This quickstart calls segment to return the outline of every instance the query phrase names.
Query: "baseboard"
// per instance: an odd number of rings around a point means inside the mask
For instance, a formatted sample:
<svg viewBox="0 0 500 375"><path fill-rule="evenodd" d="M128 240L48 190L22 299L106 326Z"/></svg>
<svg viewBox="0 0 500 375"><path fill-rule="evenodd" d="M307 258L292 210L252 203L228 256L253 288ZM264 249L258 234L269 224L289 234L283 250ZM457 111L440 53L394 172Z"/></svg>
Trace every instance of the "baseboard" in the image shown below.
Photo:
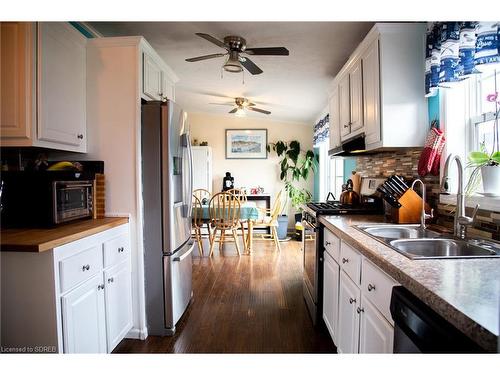
<svg viewBox="0 0 500 375"><path fill-rule="evenodd" d="M125 337L129 339L134 339L145 340L148 336L147 328L145 326L143 329L133 328L127 333Z"/></svg>

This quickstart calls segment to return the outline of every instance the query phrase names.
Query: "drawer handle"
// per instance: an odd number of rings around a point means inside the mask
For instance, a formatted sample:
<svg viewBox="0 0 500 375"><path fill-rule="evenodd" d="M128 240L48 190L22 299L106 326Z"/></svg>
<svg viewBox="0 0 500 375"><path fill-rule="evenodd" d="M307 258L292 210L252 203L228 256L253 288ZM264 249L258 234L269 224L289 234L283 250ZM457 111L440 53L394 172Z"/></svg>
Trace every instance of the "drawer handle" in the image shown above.
<svg viewBox="0 0 500 375"><path fill-rule="evenodd" d="M83 138L83 134L78 134L77 137L78 139L82 140Z"/></svg>
<svg viewBox="0 0 500 375"><path fill-rule="evenodd" d="M357 313L360 314L362 312L364 312L364 308L362 308L358 307L357 309Z"/></svg>
<svg viewBox="0 0 500 375"><path fill-rule="evenodd" d="M367 288L369 292L370 291L375 290L375 285L370 284L369 283Z"/></svg>
<svg viewBox="0 0 500 375"><path fill-rule="evenodd" d="M331 245L331 242L327 241L325 241L325 245L327 246Z"/></svg>
<svg viewBox="0 0 500 375"><path fill-rule="evenodd" d="M114 278L112 277L110 278L108 278L108 283L113 283L114 282Z"/></svg>
<svg viewBox="0 0 500 375"><path fill-rule="evenodd" d="M83 273L84 271L88 271L90 269L90 265L88 263L86 266L85 264L82 268Z"/></svg>
<svg viewBox="0 0 500 375"><path fill-rule="evenodd" d="M98 290L104 290L105 285L104 284L100 284L99 286L98 284Z"/></svg>
<svg viewBox="0 0 500 375"><path fill-rule="evenodd" d="M351 304L356 303L356 299L350 298L349 299L349 303Z"/></svg>
<svg viewBox="0 0 500 375"><path fill-rule="evenodd" d="M124 251L124 247L119 247L118 250L119 254L120 253Z"/></svg>
<svg viewBox="0 0 500 375"><path fill-rule="evenodd" d="M342 258L342 263L344 264L349 262L349 259L345 258Z"/></svg>

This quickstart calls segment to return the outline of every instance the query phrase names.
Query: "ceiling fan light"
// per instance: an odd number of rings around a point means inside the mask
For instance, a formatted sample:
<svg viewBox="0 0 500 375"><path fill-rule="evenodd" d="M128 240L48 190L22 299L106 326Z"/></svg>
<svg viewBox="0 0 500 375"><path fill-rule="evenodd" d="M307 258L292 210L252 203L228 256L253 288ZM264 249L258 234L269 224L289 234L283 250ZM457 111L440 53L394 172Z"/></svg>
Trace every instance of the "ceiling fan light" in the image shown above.
<svg viewBox="0 0 500 375"><path fill-rule="evenodd" d="M231 52L226 62L223 66L223 69L228 72L234 73L238 73L243 71L243 67L241 63L238 58L238 53L236 52Z"/></svg>
<svg viewBox="0 0 500 375"><path fill-rule="evenodd" d="M246 115L246 113L244 109L242 108L244 107L239 107L235 113L235 116L240 117L245 117Z"/></svg>

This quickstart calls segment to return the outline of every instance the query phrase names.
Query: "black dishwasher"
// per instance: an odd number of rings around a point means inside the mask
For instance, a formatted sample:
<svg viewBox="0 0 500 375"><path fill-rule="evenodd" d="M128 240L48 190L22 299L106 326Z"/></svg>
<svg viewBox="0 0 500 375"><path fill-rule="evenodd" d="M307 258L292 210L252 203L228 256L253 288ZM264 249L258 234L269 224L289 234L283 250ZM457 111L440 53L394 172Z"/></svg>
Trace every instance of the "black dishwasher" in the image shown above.
<svg viewBox="0 0 500 375"><path fill-rule="evenodd" d="M395 286L392 291L390 310L395 323L394 332L394 353L478 353L485 351L415 296L402 286Z"/></svg>

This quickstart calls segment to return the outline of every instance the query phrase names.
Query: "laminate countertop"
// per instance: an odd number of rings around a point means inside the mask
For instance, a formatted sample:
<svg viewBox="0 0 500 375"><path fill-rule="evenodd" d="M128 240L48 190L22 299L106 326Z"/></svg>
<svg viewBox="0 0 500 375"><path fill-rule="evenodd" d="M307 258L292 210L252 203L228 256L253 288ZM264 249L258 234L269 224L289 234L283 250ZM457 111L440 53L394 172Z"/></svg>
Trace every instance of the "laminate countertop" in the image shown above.
<svg viewBox="0 0 500 375"><path fill-rule="evenodd" d="M358 224L383 223L383 216L376 216L347 215L343 216L328 216L320 217L320 221L324 226L346 242L352 245L364 255L449 322L489 352L498 352L500 316L500 258L466 259L434 259L412 260L365 234L353 226Z"/></svg>
<svg viewBox="0 0 500 375"><path fill-rule="evenodd" d="M0 247L1 251L36 252L43 252L54 248L112 228L129 222L128 217L108 217L100 219L96 219L82 220L60 225L53 228L6 229L1 229L1 242Z"/></svg>

